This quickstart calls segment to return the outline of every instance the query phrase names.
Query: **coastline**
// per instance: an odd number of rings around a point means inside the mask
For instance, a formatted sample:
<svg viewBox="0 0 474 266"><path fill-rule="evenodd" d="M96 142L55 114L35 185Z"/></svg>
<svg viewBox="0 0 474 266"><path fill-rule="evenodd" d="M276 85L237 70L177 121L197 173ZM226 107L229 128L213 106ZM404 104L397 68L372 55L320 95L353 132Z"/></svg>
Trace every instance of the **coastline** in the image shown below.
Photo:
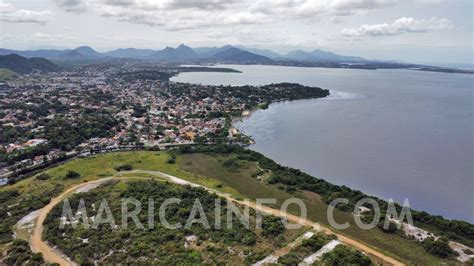
<svg viewBox="0 0 474 266"><path fill-rule="evenodd" d="M261 110L266 110L256 107L255 108L244 111L241 116L232 119L231 129L236 129L242 135L247 137L253 141L247 145L243 145L247 149L251 149L248 147L257 143L252 136L243 133L235 124L243 121L250 118L256 111ZM439 214L434 213L427 211L423 209L420 210L410 207L411 210L415 212L426 212L430 215L435 216L440 216L444 219L451 221L459 221L469 223L471 224L471 222L467 220L454 218L447 218ZM334 94L331 94L327 96L322 98L301 99L297 100L282 100L271 102L268 107L275 103L288 102L295 102L307 100L318 100L316 99L323 100L325 99L330 100L340 100L327 98ZM384 197L379 195L368 193L361 189L362 193L368 196L368 197L377 198L383 201L389 201ZM309 174L316 178L321 179L334 185L333 181L329 181L326 177L316 177L312 174ZM275 161L279 164L288 167L293 168L294 166L282 163L283 162ZM401 205L399 201L395 200L395 203ZM340 98L343 99L354 99L351 97L347 98ZM352 190L358 190L351 187L348 187ZM275 160L268 155L264 154L273 160ZM337 186L347 186L342 184ZM424 229L424 226L420 227Z"/></svg>

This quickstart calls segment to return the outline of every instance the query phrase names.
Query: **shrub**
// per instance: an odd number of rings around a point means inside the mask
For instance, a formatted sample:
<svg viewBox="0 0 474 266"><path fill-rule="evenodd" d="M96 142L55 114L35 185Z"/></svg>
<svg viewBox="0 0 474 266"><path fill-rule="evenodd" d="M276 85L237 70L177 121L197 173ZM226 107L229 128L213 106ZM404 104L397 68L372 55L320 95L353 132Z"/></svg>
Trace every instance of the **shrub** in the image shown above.
<svg viewBox="0 0 474 266"><path fill-rule="evenodd" d="M327 253L323 255L323 262L327 265L357 265L366 266L373 265L370 259L362 253L358 251L343 245L339 245L331 252Z"/></svg>
<svg viewBox="0 0 474 266"><path fill-rule="evenodd" d="M263 217L262 226L262 234L265 236L276 236L282 233L285 229L285 227L281 219L281 218L274 216L265 216Z"/></svg>
<svg viewBox="0 0 474 266"><path fill-rule="evenodd" d="M446 258L451 256L454 255L454 252L449 246L447 239L443 238L437 239L439 240L435 240L432 238L426 238L422 243L422 244L426 251L432 254L441 258Z"/></svg>
<svg viewBox="0 0 474 266"><path fill-rule="evenodd" d="M51 178L49 174L45 173L43 173L38 175L37 174L36 179L41 180L46 180L50 178Z"/></svg>
<svg viewBox="0 0 474 266"><path fill-rule="evenodd" d="M170 154L169 160L168 158L167 163L171 164L175 164L176 162L176 155L172 154L171 156Z"/></svg>
<svg viewBox="0 0 474 266"><path fill-rule="evenodd" d="M65 179L75 179L80 177L81 175L78 173L74 171L70 170L71 171L68 171L64 178Z"/></svg>
<svg viewBox="0 0 474 266"><path fill-rule="evenodd" d="M381 220L378 225L381 230L386 233L393 233L397 232L398 228L396 223L392 221L390 221L387 228L384 227L385 221L386 220Z"/></svg>
<svg viewBox="0 0 474 266"><path fill-rule="evenodd" d="M120 172L121 171L128 171L133 169L132 165L128 164L124 164L126 165L121 165L117 166L114 168L115 170Z"/></svg>

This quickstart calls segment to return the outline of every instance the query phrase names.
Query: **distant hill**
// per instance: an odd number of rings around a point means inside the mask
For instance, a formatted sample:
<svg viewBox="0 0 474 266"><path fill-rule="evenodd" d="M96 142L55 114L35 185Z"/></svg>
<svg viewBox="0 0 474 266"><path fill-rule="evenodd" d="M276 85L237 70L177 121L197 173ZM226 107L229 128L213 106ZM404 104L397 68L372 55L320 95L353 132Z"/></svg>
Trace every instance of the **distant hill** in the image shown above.
<svg viewBox="0 0 474 266"><path fill-rule="evenodd" d="M76 50L72 50L67 52L66 53L61 55L60 57L66 59L74 59L81 58L85 57L85 56Z"/></svg>
<svg viewBox="0 0 474 266"><path fill-rule="evenodd" d="M272 61L270 58L239 49L234 47L230 47L226 49L218 52L212 56L212 59L225 62L251 63L271 63Z"/></svg>
<svg viewBox="0 0 474 266"><path fill-rule="evenodd" d="M71 51L77 52L77 53L82 55L86 57L102 57L103 55L95 50L88 46L81 46Z"/></svg>
<svg viewBox="0 0 474 266"><path fill-rule="evenodd" d="M218 47L206 47L194 48L194 49L198 54L200 58L211 58L216 54L224 51L234 47L230 45L224 45L226 46Z"/></svg>
<svg viewBox="0 0 474 266"><path fill-rule="evenodd" d="M361 62L368 61L363 58L354 56L345 56L336 54L331 52L325 51L318 49L309 52L301 50L296 50L289 53L282 58L281 59L300 61L317 62Z"/></svg>
<svg viewBox="0 0 474 266"><path fill-rule="evenodd" d="M53 49L47 50L32 50L20 51L0 48L0 55L17 54L26 57L40 57L54 59L74 60L89 59L116 58L145 59L163 60L170 61L182 60L206 59L245 62L267 63L272 60L287 61L316 62L367 62L364 58L353 56L345 56L318 49L311 51L295 50L285 55L281 55L271 50L267 49L250 48L243 46L235 46L227 45L220 47L200 47L194 48L181 44L177 48L167 47L161 50L128 48L126 49L119 49L103 53L98 52L88 46L83 46L73 49L57 50Z"/></svg>
<svg viewBox="0 0 474 266"><path fill-rule="evenodd" d="M154 53L156 52L156 50L148 49L144 49L128 48L122 49L123 48L111 51L105 53L103 54L110 57L123 58L132 58L143 59L149 57Z"/></svg>
<svg viewBox="0 0 474 266"><path fill-rule="evenodd" d="M259 55L267 57L271 59L275 59L282 56L282 55L271 50L267 49L251 48L243 46L236 46L237 48Z"/></svg>
<svg viewBox="0 0 474 266"><path fill-rule="evenodd" d="M198 58L198 54L190 47L183 44L182 44L176 48L168 47L162 50L160 50L150 55L151 58L155 59L168 60L172 60L193 59Z"/></svg>
<svg viewBox="0 0 474 266"><path fill-rule="evenodd" d="M17 50L5 49L0 48L0 55L4 55L15 54L25 57L31 58L32 57L55 58L59 58L61 57L71 49L62 50L50 49L30 50L21 51Z"/></svg>
<svg viewBox="0 0 474 266"><path fill-rule="evenodd" d="M48 60L43 58L26 58L22 56L15 54L0 56L0 68L5 68L15 72L23 74L27 74L37 70L44 72L52 72L60 70L60 67Z"/></svg>
<svg viewBox="0 0 474 266"><path fill-rule="evenodd" d="M200 56L212 54L215 54L219 47L197 47L192 49Z"/></svg>

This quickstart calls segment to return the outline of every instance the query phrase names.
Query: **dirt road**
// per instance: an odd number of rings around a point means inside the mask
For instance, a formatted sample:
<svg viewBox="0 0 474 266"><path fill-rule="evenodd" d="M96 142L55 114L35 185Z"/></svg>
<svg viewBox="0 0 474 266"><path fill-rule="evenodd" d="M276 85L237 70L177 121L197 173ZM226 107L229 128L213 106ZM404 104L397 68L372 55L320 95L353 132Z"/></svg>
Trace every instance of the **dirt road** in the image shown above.
<svg viewBox="0 0 474 266"><path fill-rule="evenodd" d="M60 265L76 265L75 263L48 245L42 238L44 220L49 212L58 204L70 194L85 186L89 186L93 184L105 182L112 179L122 180L129 179L150 179L143 177L122 177L120 176L115 178L109 177L79 184L68 189L57 197L52 199L50 203L41 209L38 216L30 243L31 247L34 252L41 252L45 261L52 263L57 263ZM142 173L155 175L174 183L183 185L186 184L197 187L202 187L209 191L213 192L231 201L253 208L262 212L281 217L285 217L291 222L320 229L329 234L335 233L331 229L324 227L317 223L285 212L262 205L258 205L254 202L237 200L233 198L228 194L224 194L215 190L208 188L202 186L158 171L132 170L124 173ZM404 264L358 241L339 234L335 234L341 242L378 259L385 265L404 265Z"/></svg>

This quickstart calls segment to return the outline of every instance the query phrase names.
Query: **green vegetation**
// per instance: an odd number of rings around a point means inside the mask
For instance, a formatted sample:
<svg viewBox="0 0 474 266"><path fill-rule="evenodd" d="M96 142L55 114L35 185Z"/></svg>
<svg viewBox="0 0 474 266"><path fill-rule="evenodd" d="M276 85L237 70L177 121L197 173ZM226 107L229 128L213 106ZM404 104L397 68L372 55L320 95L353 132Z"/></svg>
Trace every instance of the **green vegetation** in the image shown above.
<svg viewBox="0 0 474 266"><path fill-rule="evenodd" d="M11 233L12 227L17 221L30 212L40 208L48 203L50 199L72 185L113 175L154 177L150 174L117 172L115 168L124 165L131 165L133 169L146 170L156 170L188 180L232 195L236 198L274 198L278 201L272 207L279 207L287 199L293 197L301 198L308 208L308 218L327 225L327 205L323 200L321 194L302 188L301 184L290 185L280 182L270 184L272 177L278 175L283 180L287 179L284 175L298 175L296 170L286 172L284 166L274 167L272 161L268 162L249 151L236 149L226 146L210 147L197 147L192 150L188 148L181 148L177 151L172 153L164 151L139 151L108 153L90 157L72 160L42 172L50 177L46 180L31 178L22 180L13 185L0 187L0 240L4 243L11 241ZM351 228L338 232L366 243L402 260L421 265L428 265L439 264L440 259L430 253L417 241L404 237L397 233L386 234L379 229L367 230L358 229L354 224L353 214L336 209L333 215L338 223L350 222ZM70 179L64 179L69 170L79 173L81 177ZM261 259L266 255L253 253L248 256L255 260ZM291 204L288 211L299 215L299 209ZM166 162L174 153L176 162L172 165ZM229 168L223 164L230 160L236 168ZM245 243L252 243L252 239L248 236ZM451 256L444 260L450 262ZM296 190L288 190L289 186ZM7 215L7 211L11 213L11 217Z"/></svg>
<svg viewBox="0 0 474 266"><path fill-rule="evenodd" d="M323 255L323 261L326 265L341 266L351 265L368 266L373 265L370 259L366 256L360 252L349 247L343 245L339 245L331 252L327 253Z"/></svg>
<svg viewBox="0 0 474 266"><path fill-rule="evenodd" d="M114 167L114 170L119 171L117 172L124 171L129 171L133 169L133 166L129 164L123 164L125 165L121 165Z"/></svg>
<svg viewBox="0 0 474 266"><path fill-rule="evenodd" d="M71 171L68 171L64 177L64 179L76 179L80 177L80 174L74 171L70 170Z"/></svg>
<svg viewBox="0 0 474 266"><path fill-rule="evenodd" d="M128 82L136 80L155 80L168 81L171 76L172 78L173 74L174 73L162 72L164 71L150 70L141 70L143 71L125 72L119 73L115 75L114 74L114 78L119 78L123 80Z"/></svg>
<svg viewBox="0 0 474 266"><path fill-rule="evenodd" d="M200 66L198 67L179 67L177 68L178 72L216 72L235 73L241 73L241 71L229 68L212 67L208 67Z"/></svg>
<svg viewBox="0 0 474 266"><path fill-rule="evenodd" d="M43 181L51 178L51 176L46 173L42 173L38 175L37 174L36 179L41 180Z"/></svg>
<svg viewBox="0 0 474 266"><path fill-rule="evenodd" d="M447 258L454 255L455 254L453 250L449 247L448 240L444 238L442 238L435 240L432 238L426 238L422 243L423 247L430 253L441 258Z"/></svg>
<svg viewBox="0 0 474 266"><path fill-rule="evenodd" d="M278 263L285 265L298 265L306 257L318 251L334 237L326 235L322 233L318 233L310 238L303 240L302 244L293 249L286 255L279 258Z"/></svg>
<svg viewBox="0 0 474 266"><path fill-rule="evenodd" d="M234 214L232 220L228 220L226 204L225 200L221 199L220 213L221 226L216 226L215 213L217 196L208 192L201 188L195 188L154 181L137 181L102 187L90 192L74 195L68 200L71 206L75 211L81 198L85 200L87 215L91 217L97 216L99 207L95 208L91 205L98 206L105 197L111 210L114 220L119 228L114 227L109 224L100 224L97 229L86 229L81 219L75 229L70 225L66 225L64 229L58 228L62 211L62 204L57 205L48 216L45 222L45 238L52 244L59 247L63 252L80 264L87 264L97 260L105 264L133 264L138 260L144 264L174 265L179 264L184 265L205 263L216 264L237 263L235 264L252 263L255 258L249 253L267 254L293 240L301 231L286 232L279 218L264 216L262 230L256 229L254 215L250 221L251 225L248 229ZM142 210L138 216L145 229L138 227L130 220L126 228L121 226L121 198L132 198L140 200ZM165 218L169 224L180 224L185 228L173 229L166 228L162 222L157 209L149 214L149 198L154 198L154 206L159 207L166 199L173 198L181 199L180 203L168 205ZM205 213L197 212L197 216L190 216L198 198ZM149 229L149 215L154 217L153 229ZM210 224L208 229L202 221L203 217ZM238 206L240 213L244 212L243 207ZM228 222L232 224L231 228L226 227ZM192 226L186 227L187 222Z"/></svg>
<svg viewBox="0 0 474 266"><path fill-rule="evenodd" d="M385 218L385 212L388 208L388 202L375 197L366 195L360 191L353 190L345 186L340 186L334 185L324 180L313 177L297 169L282 166L259 153L236 146L199 146L201 147L183 148L179 149L183 153L231 154L237 154L237 158L243 161L247 161L258 162L259 166L272 172L272 176L267 182L271 184L279 184L303 190L311 191L319 194L325 203L328 204L334 199L339 198L348 198L349 204L340 204L337 206L341 211L352 212L357 201L363 198L372 198L377 202L381 210L381 217ZM458 241L470 246L474 246L474 225L467 222L454 220L447 220L440 216L434 216L422 211L411 210L415 225L423 228L427 228L435 234L445 236L453 240ZM401 205L395 204L398 214L401 210Z"/></svg>
<svg viewBox="0 0 474 266"><path fill-rule="evenodd" d="M60 70L60 67L50 61L43 58L27 58L20 56L16 54L12 54L8 55L0 56L0 68L6 68L18 73L26 74L38 70L44 72L51 72Z"/></svg>
<svg viewBox="0 0 474 266"><path fill-rule="evenodd" d="M299 182L284 183L278 182L272 185L272 178L259 179L258 176L265 172L267 176L279 176L283 180L290 180L293 176L297 180L304 180L299 175L308 176L298 170L280 166L271 160L258 153L236 147L222 146L205 146L207 147L180 148L182 160L181 167L189 172L215 179L216 181L234 189L241 195L248 198L274 198L278 201L273 207L279 208L285 200L295 196L301 198L306 205L309 219L329 226L327 218L327 205L320 193L316 193L307 188L320 186L327 189L333 186L325 181L311 177L314 181L312 186ZM339 232L376 247L402 260L420 264L439 264L439 259L427 252L419 242L395 233L388 234L377 228L370 230L362 230L355 225L354 217L351 212L336 209L334 213L335 220L339 223L349 222L350 227ZM237 172L227 170L222 164L230 158L237 160L243 165ZM288 211L298 215L301 210L290 205ZM345 191L348 187L342 187L338 190ZM294 187L294 191L287 189Z"/></svg>
<svg viewBox="0 0 474 266"><path fill-rule="evenodd" d="M0 257L0 264L11 265L40 265L44 264L44 262L41 253L33 253L30 251L29 244L27 241L16 239L7 248L5 252L4 256Z"/></svg>
<svg viewBox="0 0 474 266"><path fill-rule="evenodd" d="M5 68L0 68L0 82L3 81L7 81L12 79L18 76L18 74L14 72L9 69Z"/></svg>
<svg viewBox="0 0 474 266"><path fill-rule="evenodd" d="M176 162L176 156L175 154L171 154L169 157L169 159L167 161L168 164L175 164Z"/></svg>
<svg viewBox="0 0 474 266"><path fill-rule="evenodd" d="M44 187L40 186L29 190L29 193L22 193L18 187L0 190L0 244L12 241L12 228L20 219L29 213L40 208L49 203L51 198L63 191L64 187L59 184L51 185L43 191ZM34 182L39 182L38 180L34 180ZM44 183L48 181L40 181Z"/></svg>

